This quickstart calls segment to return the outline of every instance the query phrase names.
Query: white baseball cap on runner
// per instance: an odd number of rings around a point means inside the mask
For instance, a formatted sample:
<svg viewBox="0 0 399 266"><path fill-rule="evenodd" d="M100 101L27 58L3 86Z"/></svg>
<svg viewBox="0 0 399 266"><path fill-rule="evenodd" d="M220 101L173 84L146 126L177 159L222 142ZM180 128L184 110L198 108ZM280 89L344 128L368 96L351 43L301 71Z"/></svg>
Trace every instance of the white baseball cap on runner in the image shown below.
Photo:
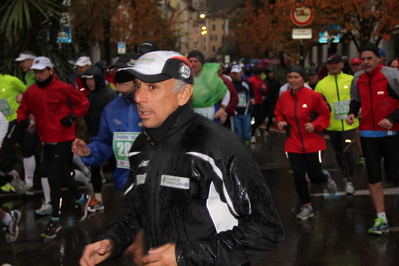
<svg viewBox="0 0 399 266"><path fill-rule="evenodd" d="M145 82L154 83L163 81L172 78L181 80L189 84L193 84L195 79L193 70L187 58L180 54L172 51L155 51L153 52L147 53L138 58L134 66L120 69L116 72L115 79L117 83L124 83L133 80L135 77Z"/></svg>

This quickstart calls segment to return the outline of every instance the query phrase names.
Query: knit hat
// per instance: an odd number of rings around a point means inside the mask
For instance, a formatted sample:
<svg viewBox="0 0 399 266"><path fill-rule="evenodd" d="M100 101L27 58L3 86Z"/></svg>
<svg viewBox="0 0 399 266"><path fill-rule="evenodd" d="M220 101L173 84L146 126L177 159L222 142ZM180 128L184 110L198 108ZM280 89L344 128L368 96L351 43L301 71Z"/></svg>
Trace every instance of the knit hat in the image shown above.
<svg viewBox="0 0 399 266"><path fill-rule="evenodd" d="M374 53L377 57L380 57L380 52L378 46L374 43L368 42L364 44L360 49L360 54L364 52L365 51L370 51Z"/></svg>
<svg viewBox="0 0 399 266"><path fill-rule="evenodd" d="M294 72L299 74L305 81L306 79L306 73L304 69L302 67L298 66L294 66L290 68L287 72L287 74Z"/></svg>
<svg viewBox="0 0 399 266"><path fill-rule="evenodd" d="M203 53L197 50L192 50L194 51L189 52L187 58L190 59L188 58L194 57L198 59L201 63L202 64L204 64L205 57Z"/></svg>

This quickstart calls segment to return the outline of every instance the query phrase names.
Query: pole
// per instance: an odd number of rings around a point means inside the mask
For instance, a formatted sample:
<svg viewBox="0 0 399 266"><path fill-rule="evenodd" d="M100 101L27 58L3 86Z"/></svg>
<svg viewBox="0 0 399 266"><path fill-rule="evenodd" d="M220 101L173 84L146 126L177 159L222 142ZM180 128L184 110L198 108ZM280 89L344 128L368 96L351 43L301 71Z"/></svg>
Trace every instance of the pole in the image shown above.
<svg viewBox="0 0 399 266"><path fill-rule="evenodd" d="M303 47L303 39L300 39L300 50L299 52L300 56L300 60L299 62L300 66L304 67L304 62Z"/></svg>

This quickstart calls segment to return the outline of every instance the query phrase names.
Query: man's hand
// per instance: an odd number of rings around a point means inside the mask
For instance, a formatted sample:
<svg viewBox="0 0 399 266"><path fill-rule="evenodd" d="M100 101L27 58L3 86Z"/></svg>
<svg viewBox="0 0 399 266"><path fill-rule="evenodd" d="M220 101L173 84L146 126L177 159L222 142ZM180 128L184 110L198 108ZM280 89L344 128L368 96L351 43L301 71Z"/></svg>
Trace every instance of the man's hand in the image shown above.
<svg viewBox="0 0 399 266"><path fill-rule="evenodd" d="M78 138L77 138L73 141L72 146L72 152L76 154L81 157L87 156L88 152L89 154L90 149L84 141Z"/></svg>
<svg viewBox="0 0 399 266"><path fill-rule="evenodd" d="M354 122L355 118L354 114L349 114L346 119L346 123L349 125L352 125L355 121Z"/></svg>
<svg viewBox="0 0 399 266"><path fill-rule="evenodd" d="M386 129L390 130L388 129L392 128L393 124L387 119L385 118L381 120L378 124L380 126L385 129Z"/></svg>
<svg viewBox="0 0 399 266"><path fill-rule="evenodd" d="M80 266L93 266L105 260L109 257L111 250L112 246L110 240L102 240L86 246L84 251L80 260Z"/></svg>
<svg viewBox="0 0 399 266"><path fill-rule="evenodd" d="M176 247L175 243L169 243L154 249L150 250L146 256L144 256L143 261L143 265L154 266L177 266L176 258L175 253L175 247Z"/></svg>
<svg viewBox="0 0 399 266"><path fill-rule="evenodd" d="M306 123L305 125L305 129L310 133L314 131L314 127L312 123Z"/></svg>
<svg viewBox="0 0 399 266"><path fill-rule="evenodd" d="M224 108L218 108L220 109L216 112L214 117L215 119L220 118L222 124L224 124L226 122L228 115L225 110Z"/></svg>

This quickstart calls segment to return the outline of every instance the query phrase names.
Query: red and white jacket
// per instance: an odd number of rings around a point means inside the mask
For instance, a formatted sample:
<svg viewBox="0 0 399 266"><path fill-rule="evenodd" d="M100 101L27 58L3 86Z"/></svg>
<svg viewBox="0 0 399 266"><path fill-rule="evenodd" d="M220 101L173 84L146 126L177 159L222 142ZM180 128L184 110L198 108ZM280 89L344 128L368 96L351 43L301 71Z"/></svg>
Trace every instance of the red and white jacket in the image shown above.
<svg viewBox="0 0 399 266"><path fill-rule="evenodd" d="M61 119L73 113L78 117L82 116L85 113L89 106L89 102L86 97L73 86L58 80L54 74L53 79L50 84L43 89L36 84L31 85L25 92L20 106L17 111L18 115L17 119L18 123L22 120L27 119L30 113L34 115L36 124L36 128L40 141L47 143L55 143L67 141L75 139L75 123L70 127L61 124Z"/></svg>
<svg viewBox="0 0 399 266"><path fill-rule="evenodd" d="M284 146L285 151L291 153L298 153L302 154L307 153L311 153L326 149L326 142L322 133L323 130L329 126L330 120L330 111L328 106L320 93L303 87L297 91L296 95L292 95L292 90L285 91L278 100L275 109L276 123L283 121L287 122L286 133L287 134ZM309 122L313 123L314 131L309 133L305 128L305 124Z"/></svg>

